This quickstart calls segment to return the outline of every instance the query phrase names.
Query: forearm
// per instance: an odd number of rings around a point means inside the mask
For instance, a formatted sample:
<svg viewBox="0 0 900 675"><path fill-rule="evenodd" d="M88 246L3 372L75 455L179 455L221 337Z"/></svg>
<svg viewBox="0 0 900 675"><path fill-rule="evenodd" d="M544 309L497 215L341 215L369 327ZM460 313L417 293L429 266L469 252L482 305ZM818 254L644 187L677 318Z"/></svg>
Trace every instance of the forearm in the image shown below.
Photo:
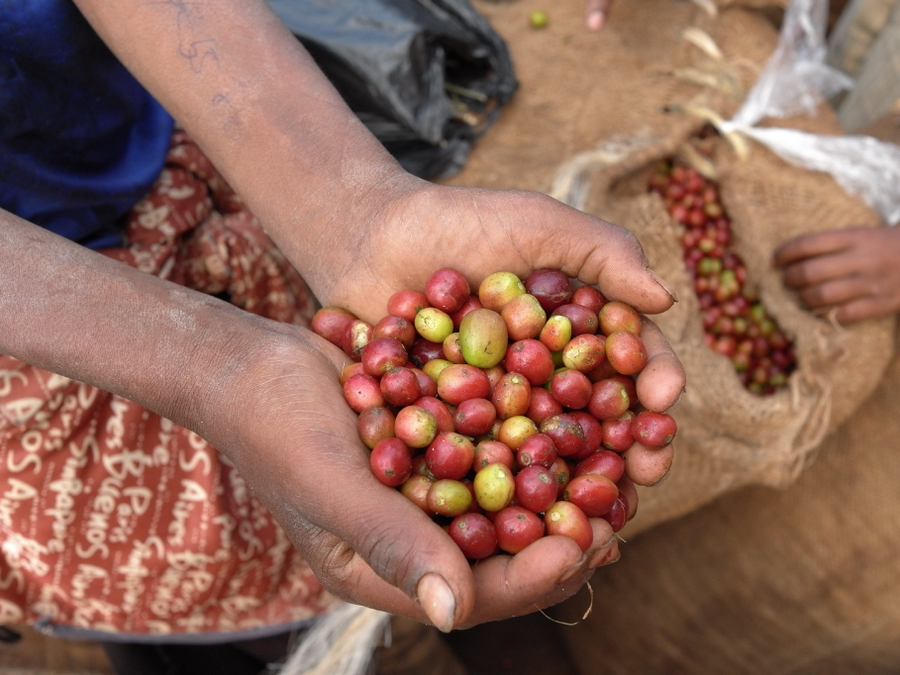
<svg viewBox="0 0 900 675"><path fill-rule="evenodd" d="M212 410L225 407L224 398L230 391L229 383L238 377L253 332L264 322L216 300L138 271L67 240L0 210L0 353L121 395L202 433ZM210 395L223 396L222 400L210 401Z"/></svg>
<svg viewBox="0 0 900 675"><path fill-rule="evenodd" d="M263 1L220 0L202 3L77 0L78 5L113 51L185 127L230 182L293 263L304 273L317 295L327 294L329 279L342 275L358 256L354 246L367 222L360 209L374 210L410 178L364 127L297 41Z"/></svg>

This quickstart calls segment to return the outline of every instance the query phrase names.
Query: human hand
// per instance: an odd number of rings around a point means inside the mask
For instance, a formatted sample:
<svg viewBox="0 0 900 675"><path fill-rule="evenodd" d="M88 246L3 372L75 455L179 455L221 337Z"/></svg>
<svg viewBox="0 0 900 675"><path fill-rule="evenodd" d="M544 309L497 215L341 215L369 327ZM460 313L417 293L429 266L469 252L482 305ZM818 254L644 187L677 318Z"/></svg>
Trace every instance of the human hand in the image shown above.
<svg viewBox="0 0 900 675"><path fill-rule="evenodd" d="M800 237L781 246L774 254L774 264L782 269L784 284L797 291L800 301L815 314L832 314L842 324L892 314L900 311L900 229L893 227L855 228L813 234Z"/></svg>
<svg viewBox="0 0 900 675"><path fill-rule="evenodd" d="M547 537L513 557L503 556L471 566L447 534L402 495L378 482L368 466L368 452L359 439L354 412L344 402L338 377L349 360L340 350L303 328L268 320L122 264L0 211L0 284L9 291L0 300L5 311L0 340L2 353L126 397L202 436L234 465L304 555L325 587L342 599L424 621L448 630L525 613L560 602L578 590L596 566L618 558L618 544L608 523L597 518L593 524L594 545L585 553L567 537Z"/></svg>
<svg viewBox="0 0 900 675"><path fill-rule="evenodd" d="M474 289L486 275L504 269L525 278L534 269L553 266L586 283L596 284L609 297L625 300L644 312L662 312L674 302L670 294L650 271L636 239L626 230L589 216L541 194L443 187L412 179L399 181L395 190L367 192L365 218L343 231L342 248L356 253L346 258L336 247L320 248L315 259L309 256L304 272L323 304L343 307L372 323L383 316L389 295L400 289L420 289L435 270L449 265L464 273ZM339 434L344 438L343 453L358 458L356 485L368 485L366 492L384 501L377 519L349 512L343 500L331 519L300 528L297 544L310 559L325 561L317 569L323 579L335 579L334 560L350 562L340 573L339 595L373 606L388 607L408 615L416 609L395 588L414 593L413 581L444 579L453 593L457 627L527 612L559 601L583 584L592 560L618 557L617 545L603 520L593 520L595 548L582 563L579 551L554 537L543 538L515 556L497 556L471 567L423 514L394 491L374 483L356 442L352 448L345 441L356 432L353 415L336 393L326 407L330 423L340 414L344 431L332 430L321 435L332 445ZM641 399L650 409L665 410L673 405L684 385L684 372L656 325L647 320L643 332L650 359L638 382ZM672 459L672 447L653 451L635 445L626 455L627 472L641 484L653 484L664 476ZM321 410L323 389L319 388L291 414L278 417L298 421L297 433L311 434L315 427L306 410ZM293 495L308 469L298 460L298 476L280 475L287 495ZM334 490L326 485L321 496L302 509L311 513L334 497ZM372 499L355 488L361 514ZM281 523L296 522L301 516L275 512ZM577 570L567 583L558 583L566 568ZM272 482L264 478L255 481L272 489ZM252 447L270 447L270 442L259 441ZM444 628L435 615L430 611L431 621ZM262 427L279 429L275 421ZM327 383L326 372L315 378ZM336 349L332 358L344 358Z"/></svg>
<svg viewBox="0 0 900 675"><path fill-rule="evenodd" d="M467 277L473 289L492 272L509 271L524 279L537 268L557 268L582 282L597 286L608 298L625 301L644 313L654 314L667 310L675 300L662 282L650 269L636 238L625 229L590 216L539 193L441 187L416 180L393 192L384 204L368 199L371 217L365 228L352 228L345 243L351 251L366 252L347 259L325 250L304 273L323 303L343 307L373 323L383 316L389 295L401 289L422 289L431 273L442 267L454 267ZM684 386L684 371L664 337L650 319L644 319L643 337L650 356L648 365L637 379L639 398L648 409L661 412L672 408ZM649 450L637 445L626 453L627 472L638 485L653 485L666 475L672 460L672 448Z"/></svg>
<svg viewBox="0 0 900 675"><path fill-rule="evenodd" d="M586 5L586 23L589 29L593 31L600 31L605 24L609 12L613 4L613 0L587 0Z"/></svg>
<svg viewBox="0 0 900 675"><path fill-rule="evenodd" d="M618 559L618 542L606 521L593 519L594 544L586 554L571 540L564 537L545 537L514 556L496 556L471 566L445 532L402 494L377 482L368 465L368 453L358 439L356 416L343 400L338 381L340 370L349 360L341 351L309 332L294 327L266 325L266 329L255 336L239 377L221 391L235 393L230 403L218 406L209 425L209 440L229 457L274 515L328 590L347 601L430 622L445 631L526 613L558 603L576 592L590 576L594 567Z"/></svg>

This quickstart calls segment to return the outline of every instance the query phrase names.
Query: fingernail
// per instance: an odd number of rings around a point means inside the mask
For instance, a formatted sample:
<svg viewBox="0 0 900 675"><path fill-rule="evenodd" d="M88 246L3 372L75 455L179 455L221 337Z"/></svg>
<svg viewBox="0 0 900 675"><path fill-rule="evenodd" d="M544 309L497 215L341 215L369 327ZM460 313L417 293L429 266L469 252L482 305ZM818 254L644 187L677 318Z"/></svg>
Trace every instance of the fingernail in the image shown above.
<svg viewBox="0 0 900 675"><path fill-rule="evenodd" d="M617 546L606 549L601 549L593 554L588 564L589 568L594 569L606 565L611 564L619 560L621 554Z"/></svg>
<svg viewBox="0 0 900 675"><path fill-rule="evenodd" d="M678 301L677 296L675 292L669 284L663 279L656 274L653 270L648 268L647 271L653 280L676 302Z"/></svg>
<svg viewBox="0 0 900 675"><path fill-rule="evenodd" d="M560 577L558 583L562 583L567 581L577 574L583 571L585 563L587 559L583 554L580 559L576 563L566 570L563 573Z"/></svg>
<svg viewBox="0 0 900 675"><path fill-rule="evenodd" d="M441 576L434 573L428 573L421 578L416 589L419 603L433 625L443 632L448 633L452 630L455 619L455 598L448 584Z"/></svg>
<svg viewBox="0 0 900 675"><path fill-rule="evenodd" d="M606 543L589 555L588 568L593 569L609 562L614 562L619 558L618 537L614 532ZM609 559L614 556L614 559Z"/></svg>
<svg viewBox="0 0 900 675"><path fill-rule="evenodd" d="M588 26L590 30L595 31L601 30L605 21L605 12L598 10L590 12L588 19Z"/></svg>
<svg viewBox="0 0 900 675"><path fill-rule="evenodd" d="M657 487L663 484L668 478L670 474L671 466L666 472L659 480L648 487Z"/></svg>

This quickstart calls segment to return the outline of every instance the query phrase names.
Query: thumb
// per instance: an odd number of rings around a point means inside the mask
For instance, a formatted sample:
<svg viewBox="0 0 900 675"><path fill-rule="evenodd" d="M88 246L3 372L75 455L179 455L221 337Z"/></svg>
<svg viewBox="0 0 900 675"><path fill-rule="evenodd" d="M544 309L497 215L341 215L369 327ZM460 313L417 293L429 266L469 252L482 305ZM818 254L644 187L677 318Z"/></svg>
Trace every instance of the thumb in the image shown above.
<svg viewBox="0 0 900 675"><path fill-rule="evenodd" d="M590 252L577 277L587 283L595 283L608 299L627 302L640 312L648 314L658 314L670 308L677 298L671 286L651 268L641 245L636 236L631 231L602 220L603 236L596 239L596 244Z"/></svg>
<svg viewBox="0 0 900 675"><path fill-rule="evenodd" d="M446 632L465 623L475 605L475 589L471 566L449 536L418 507L398 492L372 479L371 484L357 490L338 516L321 522L307 524L298 543L317 576L331 593L346 601L425 621Z"/></svg>

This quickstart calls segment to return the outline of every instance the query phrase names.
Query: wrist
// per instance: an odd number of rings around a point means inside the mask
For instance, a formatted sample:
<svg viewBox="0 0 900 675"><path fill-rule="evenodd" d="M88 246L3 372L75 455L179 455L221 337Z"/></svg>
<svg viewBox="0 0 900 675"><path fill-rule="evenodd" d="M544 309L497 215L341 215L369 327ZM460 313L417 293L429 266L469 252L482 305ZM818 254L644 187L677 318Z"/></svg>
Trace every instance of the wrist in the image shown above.
<svg viewBox="0 0 900 675"><path fill-rule="evenodd" d="M142 272L65 239L0 210L0 316L0 353L129 399L198 432L208 413L205 407L220 405L211 399L226 391L247 347L268 323L221 301Z"/></svg>

